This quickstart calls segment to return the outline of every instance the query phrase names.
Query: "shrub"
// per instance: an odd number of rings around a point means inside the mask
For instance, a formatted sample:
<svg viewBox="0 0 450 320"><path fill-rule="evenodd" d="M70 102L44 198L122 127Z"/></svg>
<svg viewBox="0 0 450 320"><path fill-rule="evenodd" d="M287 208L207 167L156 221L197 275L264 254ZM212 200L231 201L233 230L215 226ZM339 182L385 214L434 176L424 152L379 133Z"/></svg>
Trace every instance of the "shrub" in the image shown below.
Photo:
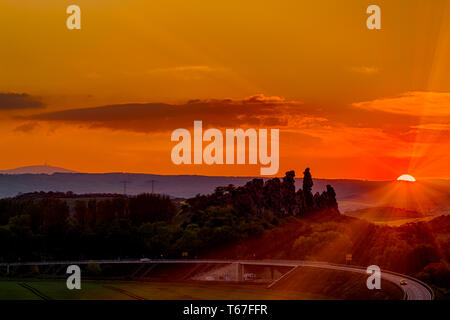
<svg viewBox="0 0 450 320"><path fill-rule="evenodd" d="M98 263L94 262L89 262L87 266L87 270L86 270L89 275L96 276L100 275L102 271L101 268L101 267Z"/></svg>

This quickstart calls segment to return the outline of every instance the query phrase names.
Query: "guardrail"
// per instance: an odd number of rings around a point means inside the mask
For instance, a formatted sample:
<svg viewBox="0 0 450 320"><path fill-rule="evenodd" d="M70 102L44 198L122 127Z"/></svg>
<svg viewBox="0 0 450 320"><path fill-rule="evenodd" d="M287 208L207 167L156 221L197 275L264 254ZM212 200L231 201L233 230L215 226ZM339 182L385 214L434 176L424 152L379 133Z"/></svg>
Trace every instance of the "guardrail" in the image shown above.
<svg viewBox="0 0 450 320"><path fill-rule="evenodd" d="M390 271L383 271L382 269L382 272L387 272L391 274L403 277L411 280L417 282L427 289L427 290L430 294L431 298L431 300L434 300L435 299L435 295L433 290L429 285L422 281L418 279L411 276L398 273Z"/></svg>

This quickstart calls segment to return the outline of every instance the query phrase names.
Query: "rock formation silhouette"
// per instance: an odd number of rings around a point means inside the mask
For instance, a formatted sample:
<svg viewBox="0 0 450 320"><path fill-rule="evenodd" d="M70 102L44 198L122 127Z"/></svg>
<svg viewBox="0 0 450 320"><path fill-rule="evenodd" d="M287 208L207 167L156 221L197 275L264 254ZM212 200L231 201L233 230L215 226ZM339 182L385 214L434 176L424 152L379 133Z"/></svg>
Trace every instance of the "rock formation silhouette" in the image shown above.
<svg viewBox="0 0 450 320"><path fill-rule="evenodd" d="M309 167L308 169L307 167L304 172L303 185L303 190L304 200L306 204L306 208L313 208L314 206L314 201L312 192L313 182Z"/></svg>
<svg viewBox="0 0 450 320"><path fill-rule="evenodd" d="M296 191L295 182L295 171L288 171L281 181L277 178L270 179L264 182L264 180L259 178L247 182L244 186L238 187L231 185L224 187L217 187L212 195L199 195L186 201L193 210L202 210L212 205L217 206L233 206L235 209L243 214L260 214L268 210L278 216L298 216L314 214L320 212L325 212L329 214L339 214L338 205L334 188L328 184L326 190L321 193L312 194L313 180L309 168L305 168L303 180L303 188Z"/></svg>

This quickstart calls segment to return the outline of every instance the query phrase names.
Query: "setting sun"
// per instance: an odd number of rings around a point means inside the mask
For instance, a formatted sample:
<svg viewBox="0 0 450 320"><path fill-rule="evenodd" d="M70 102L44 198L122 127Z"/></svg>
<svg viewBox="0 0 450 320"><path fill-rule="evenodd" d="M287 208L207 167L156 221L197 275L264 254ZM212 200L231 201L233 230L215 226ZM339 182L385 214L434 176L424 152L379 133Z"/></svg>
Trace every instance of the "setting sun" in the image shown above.
<svg viewBox="0 0 450 320"><path fill-rule="evenodd" d="M404 181L411 182L415 182L416 180L413 176L406 174L404 174L397 178L398 181Z"/></svg>

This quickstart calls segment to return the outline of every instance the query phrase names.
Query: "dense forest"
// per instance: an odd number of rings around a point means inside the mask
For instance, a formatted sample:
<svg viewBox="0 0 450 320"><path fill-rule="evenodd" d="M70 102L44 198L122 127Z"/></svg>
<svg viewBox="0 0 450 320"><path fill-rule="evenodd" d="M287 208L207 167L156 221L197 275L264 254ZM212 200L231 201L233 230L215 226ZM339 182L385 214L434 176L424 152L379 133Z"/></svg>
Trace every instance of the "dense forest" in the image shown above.
<svg viewBox="0 0 450 320"><path fill-rule="evenodd" d="M219 187L213 193L180 200L157 194L145 194L130 196L105 194L87 195L76 195L72 193L42 192L19 195L14 198L0 199L0 262L75 259L160 258L199 257L311 259L340 263L344 263L345 254L350 253L354 256L352 263L360 265L377 264L383 268L415 275L431 283L450 289L450 271L447 263L450 259L450 216L442 216L431 221L404 225L399 227L377 226L361 220L340 215L334 189L330 185L321 193L312 194L313 181L310 171L305 169L302 189L295 189L295 172L289 171L283 179L274 178L269 180L255 179L240 187L229 186Z"/></svg>
<svg viewBox="0 0 450 320"><path fill-rule="evenodd" d="M210 249L260 233L274 226L285 216L306 215L325 210L339 215L334 189L330 185L325 192L313 195L311 191L313 183L309 169L305 169L304 189L295 190L294 171L288 172L282 180L275 178L265 182L261 179L255 179L249 182L245 186L236 188L232 185L225 187L218 187L213 194L204 196L199 195L183 202L176 202L166 196L153 194L143 194L131 197L107 194L85 195L76 195L72 193L51 192L47 193L41 192L20 195L14 198L0 199L0 261L28 261L66 259L146 257L179 257L183 253L196 256Z"/></svg>

